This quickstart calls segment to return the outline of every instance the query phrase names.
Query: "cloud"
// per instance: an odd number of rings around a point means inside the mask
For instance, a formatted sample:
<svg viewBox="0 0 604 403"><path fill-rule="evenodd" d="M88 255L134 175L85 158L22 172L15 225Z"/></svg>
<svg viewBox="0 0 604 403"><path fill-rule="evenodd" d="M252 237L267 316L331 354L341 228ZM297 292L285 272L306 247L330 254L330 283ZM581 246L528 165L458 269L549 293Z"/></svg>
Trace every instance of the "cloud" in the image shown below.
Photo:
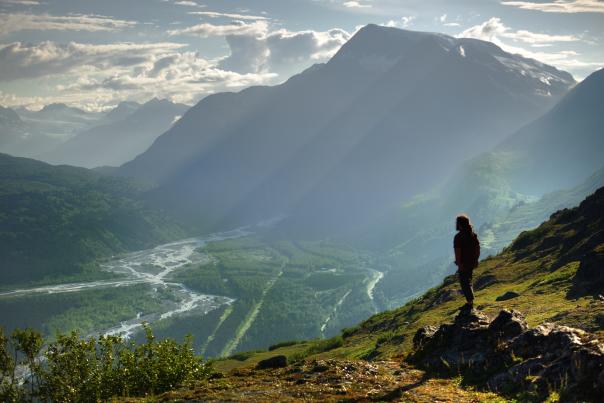
<svg viewBox="0 0 604 403"><path fill-rule="evenodd" d="M182 6L197 7L204 7L203 5L199 5L199 4L193 1L184 0L182 1L175 1L175 3L174 4Z"/></svg>
<svg viewBox="0 0 604 403"><path fill-rule="evenodd" d="M223 36L229 46L230 54L222 59L218 65L221 69L244 74L274 72L289 74L308 64L309 61L314 62L324 61L333 55L352 35L341 29L333 29L325 31L291 31L284 29L270 31L268 21L263 19L251 22L235 21L229 24L218 24L204 23L181 29L167 31L171 35L191 35L205 37ZM233 17L233 14L207 12L200 15Z"/></svg>
<svg viewBox="0 0 604 403"><path fill-rule="evenodd" d="M42 4L38 1L34 0L0 0L0 5L4 4L11 5L36 6Z"/></svg>
<svg viewBox="0 0 604 403"><path fill-rule="evenodd" d="M297 70L302 66L308 66L309 62L321 62L331 57L350 37L350 33L338 28L325 31L291 31L284 29L277 30L260 36L249 35L245 36L227 36L226 39L231 51L230 55L221 61L220 66L224 69L239 72L249 72L272 71L288 74Z"/></svg>
<svg viewBox="0 0 604 403"><path fill-rule="evenodd" d="M381 25L389 27L407 28L411 26L416 18L415 16L404 16L397 20L391 20Z"/></svg>
<svg viewBox="0 0 604 403"><path fill-rule="evenodd" d="M98 45L75 43L61 44L49 41L36 44L15 42L0 48L0 64L2 68L0 72L0 81L9 81L27 78L34 78L57 74L66 73L76 68L87 66L99 69L107 69L111 67L127 67L141 64L147 62L156 54L180 48L186 45L171 43L154 43L150 44L120 43L104 45Z"/></svg>
<svg viewBox="0 0 604 403"><path fill-rule="evenodd" d="M557 43L571 42L581 40L577 37L572 35L552 35L544 34L523 30L514 31L503 24L499 18L494 17L481 24L469 28L457 35L457 37L465 37L486 40L494 43L506 51L543 62L557 67L562 69L566 69L583 74L603 66L604 62L579 60L579 55L576 51L568 50L563 50L550 52L536 51L529 50L521 47L512 45L503 40L511 39L516 42L526 43L535 48L542 48Z"/></svg>
<svg viewBox="0 0 604 403"><path fill-rule="evenodd" d="M204 23L181 29L169 30L168 34L172 36L177 35L190 35L199 36L205 38L215 36L260 36L265 35L268 29L268 25L266 21L256 21L249 23L241 21L233 21L232 23L224 25L219 25L207 23Z"/></svg>
<svg viewBox="0 0 604 403"><path fill-rule="evenodd" d="M170 99L180 102L194 102L203 96L214 92L237 89L257 84L269 83L276 75L272 73L249 73L243 74L223 70L210 61L204 59L196 52L180 52L158 57L154 63L146 65L142 68L118 73L99 79L92 77L82 77L74 83L58 88L62 91L86 94L109 93L114 92L122 97L143 97L156 96Z"/></svg>
<svg viewBox="0 0 604 403"><path fill-rule="evenodd" d="M502 1L501 4L527 10L531 10L554 13L604 13L604 2L600 0L555 0L551 2L514 1Z"/></svg>
<svg viewBox="0 0 604 403"><path fill-rule="evenodd" d="M530 44L544 44L560 42L569 42L580 41L579 37L572 35L553 35L533 32L525 30L520 30L514 31L502 23L501 18L493 17L482 23L469 28L457 35L459 37L463 37L474 38L494 42L501 38L505 38Z"/></svg>
<svg viewBox="0 0 604 403"><path fill-rule="evenodd" d="M199 15L208 17L213 18L232 18L232 19L245 21L246 20L268 20L269 18L264 16L248 15L245 14L227 13L208 11L195 11L187 13L193 15Z"/></svg>
<svg viewBox="0 0 604 403"><path fill-rule="evenodd" d="M111 17L96 15L81 15L77 14L64 16L55 16L47 14L0 13L0 35L5 35L9 33L25 30L53 30L68 31L66 30L95 32L102 31L116 31L135 26L137 23L133 21L117 19Z"/></svg>
<svg viewBox="0 0 604 403"><path fill-rule="evenodd" d="M372 6L368 4L363 4L358 1L352 0L348 1L346 1L342 3L343 6L347 8L371 8Z"/></svg>
<svg viewBox="0 0 604 403"><path fill-rule="evenodd" d="M441 23L442 25L450 27L456 27L460 26L460 24L456 22L452 22L448 21L448 16L446 13L436 18L436 21Z"/></svg>

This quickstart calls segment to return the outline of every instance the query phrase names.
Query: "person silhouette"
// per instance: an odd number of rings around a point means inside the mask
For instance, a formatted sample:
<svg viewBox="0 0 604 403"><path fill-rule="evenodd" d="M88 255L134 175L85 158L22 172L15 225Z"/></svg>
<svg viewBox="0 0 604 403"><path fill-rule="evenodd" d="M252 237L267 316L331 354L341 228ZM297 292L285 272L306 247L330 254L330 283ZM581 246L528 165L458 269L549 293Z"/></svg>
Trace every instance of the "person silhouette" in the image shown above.
<svg viewBox="0 0 604 403"><path fill-rule="evenodd" d="M461 214L456 217L456 229L458 232L454 238L455 263L458 268L457 272L462 292L465 297L467 302L462 308L473 309L474 294L472 284L473 269L477 267L480 254L480 245L477 234L474 231L468 215Z"/></svg>

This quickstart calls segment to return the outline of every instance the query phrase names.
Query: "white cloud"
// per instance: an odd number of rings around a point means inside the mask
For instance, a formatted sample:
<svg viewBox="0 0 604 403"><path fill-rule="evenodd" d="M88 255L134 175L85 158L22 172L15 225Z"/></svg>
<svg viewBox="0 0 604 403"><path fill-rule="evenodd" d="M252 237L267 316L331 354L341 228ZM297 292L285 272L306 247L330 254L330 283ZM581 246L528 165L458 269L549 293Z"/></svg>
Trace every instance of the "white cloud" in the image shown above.
<svg viewBox="0 0 604 403"><path fill-rule="evenodd" d="M514 1L502 1L501 4L528 10L556 13L604 13L604 2L600 0L555 0L551 2Z"/></svg>
<svg viewBox="0 0 604 403"><path fill-rule="evenodd" d="M457 35L459 37L466 37L479 39L494 42L500 38L505 38L530 44L543 44L559 42L573 42L581 39L574 35L553 35L533 32L525 30L520 30L514 31L502 23L501 18L493 17L483 23L469 28Z"/></svg>
<svg viewBox="0 0 604 403"><path fill-rule="evenodd" d="M227 13L208 11L194 11L187 13L193 15L199 15L208 17L213 18L232 18L232 19L245 21L246 20L268 20L269 18L262 16L251 15L231 13Z"/></svg>
<svg viewBox="0 0 604 403"><path fill-rule="evenodd" d="M565 42L570 42L580 40L578 37L571 35L551 35L531 32L524 30L513 31L502 23L500 19L494 17L481 24L469 28L457 35L457 37L464 37L480 39L492 42L508 52L516 54L533 59L555 66L559 68L577 71L581 74L587 70L592 70L603 66L604 62L579 60L579 55L576 51L568 50L552 51L554 52L533 51L517 46L512 45L504 41L510 39L516 42L522 42L537 48L546 47L554 43Z"/></svg>
<svg viewBox="0 0 604 403"><path fill-rule="evenodd" d="M126 67L142 64L149 61L154 55L186 46L174 43L154 43L150 44L120 43L104 45L98 45L75 43L61 44L49 41L36 44L15 42L0 48L0 64L2 68L0 72L0 81L8 81L26 78L33 78L57 74L66 73L76 68L86 66L98 69L105 69L117 66Z"/></svg>
<svg viewBox="0 0 604 403"><path fill-rule="evenodd" d="M182 1L175 1L175 3L174 4L182 6L197 7L204 7L193 1L184 0Z"/></svg>
<svg viewBox="0 0 604 403"><path fill-rule="evenodd" d="M390 20L384 24L381 24L388 27L390 27L407 28L411 26L416 18L415 16L404 16L397 20Z"/></svg>
<svg viewBox="0 0 604 403"><path fill-rule="evenodd" d="M446 13L435 19L436 21L441 23L442 25L450 27L456 27L460 26L460 24L456 22L454 22L448 21L448 16Z"/></svg>
<svg viewBox="0 0 604 403"><path fill-rule="evenodd" d="M68 31L66 30L95 32L102 31L118 31L136 25L136 21L117 19L105 16L95 15L79 15L55 16L47 14L0 13L0 35L25 30L53 30Z"/></svg>
<svg viewBox="0 0 604 403"><path fill-rule="evenodd" d="M369 4L363 4L358 1L354 0L349 0L351 1L346 1L342 3L343 6L347 8L370 8L373 7Z"/></svg>
<svg viewBox="0 0 604 403"><path fill-rule="evenodd" d="M249 36L260 36L265 35L268 29L268 25L266 21L256 21L249 23L241 21L233 21L232 23L223 25L204 23L181 29L167 31L169 35L193 35L203 37L205 38L215 36L232 36L236 35Z"/></svg>
<svg viewBox="0 0 604 403"><path fill-rule="evenodd" d="M42 4L38 1L34 0L0 0L0 5L2 4L15 5L32 6L36 6Z"/></svg>
<svg viewBox="0 0 604 403"><path fill-rule="evenodd" d="M250 35L244 36L227 36L226 39L231 51L230 55L221 62L220 66L225 69L240 72L254 72L267 71L290 74L302 67L308 66L309 62L321 62L331 57L350 37L349 33L340 29L333 29L326 31L292 31L281 29L259 36Z"/></svg>

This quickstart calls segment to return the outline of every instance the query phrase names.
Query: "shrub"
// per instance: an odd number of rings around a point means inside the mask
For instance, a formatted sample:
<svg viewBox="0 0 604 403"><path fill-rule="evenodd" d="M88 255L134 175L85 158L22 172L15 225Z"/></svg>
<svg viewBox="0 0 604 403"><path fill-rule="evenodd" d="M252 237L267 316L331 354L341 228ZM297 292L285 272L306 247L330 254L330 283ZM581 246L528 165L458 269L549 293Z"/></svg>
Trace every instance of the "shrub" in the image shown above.
<svg viewBox="0 0 604 403"><path fill-rule="evenodd" d="M106 400L116 396L145 396L163 392L208 376L212 368L194 353L190 336L181 344L169 339L157 342L150 328L145 326L146 342L139 345L129 342L118 336L108 336L81 338L77 332L57 336L57 340L49 344L42 355L43 337L31 329L14 331L10 338L5 337L0 328L0 401L9 401L37 400L59 402L81 401L79 402ZM17 373L21 366L26 369L20 377Z"/></svg>

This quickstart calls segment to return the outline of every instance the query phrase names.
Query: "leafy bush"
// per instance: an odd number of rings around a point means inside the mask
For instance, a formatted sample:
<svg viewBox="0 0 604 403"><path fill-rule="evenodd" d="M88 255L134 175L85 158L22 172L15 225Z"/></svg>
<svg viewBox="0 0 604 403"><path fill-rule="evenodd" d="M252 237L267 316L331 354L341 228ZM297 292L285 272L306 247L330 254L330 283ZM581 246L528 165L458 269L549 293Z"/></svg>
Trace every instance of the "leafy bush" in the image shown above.
<svg viewBox="0 0 604 403"><path fill-rule="evenodd" d="M14 331L10 338L5 336L0 328L0 400L10 402L33 400L60 402L95 402L117 396L145 396L163 392L208 376L212 368L193 353L191 337L181 344L169 339L157 342L150 328L145 326L146 342L138 345L117 336L102 336L97 339L91 337L83 340L77 332L59 336L42 352L44 341L40 334L30 329Z"/></svg>

